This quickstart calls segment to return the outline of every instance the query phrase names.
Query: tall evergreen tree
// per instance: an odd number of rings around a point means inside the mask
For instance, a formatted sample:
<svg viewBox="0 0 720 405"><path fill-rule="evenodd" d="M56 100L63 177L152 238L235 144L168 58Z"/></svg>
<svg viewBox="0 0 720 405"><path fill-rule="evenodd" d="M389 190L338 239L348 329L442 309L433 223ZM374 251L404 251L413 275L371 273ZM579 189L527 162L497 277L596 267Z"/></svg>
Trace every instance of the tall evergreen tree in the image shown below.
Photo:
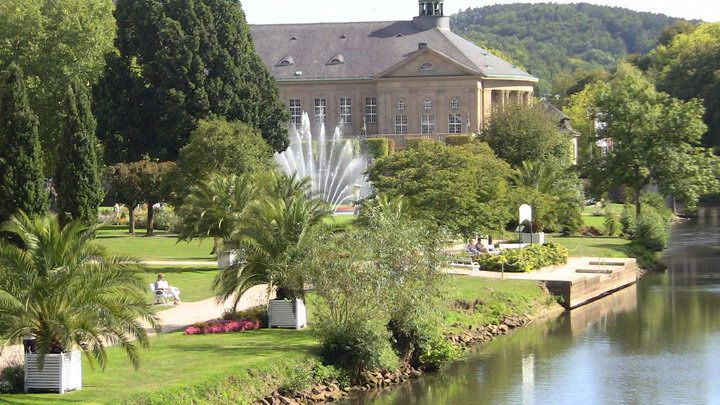
<svg viewBox="0 0 720 405"><path fill-rule="evenodd" d="M78 81L73 81L67 90L64 101L60 137L58 148L55 182L58 195L58 209L63 220L80 220L86 223L93 223L97 221L98 206L102 201L103 195L98 150L99 143L95 135L96 127L96 122L91 110L89 95L89 91L85 85Z"/></svg>
<svg viewBox="0 0 720 405"><path fill-rule="evenodd" d="M283 150L287 145L287 112L280 101L275 81L255 51L249 29L240 3L234 0L118 0L115 14L118 26L116 45L121 54L109 56L105 77L96 88L96 106L101 138L108 147L109 162L134 160L144 155L162 160L175 159L199 120L215 115L244 122L260 129L265 140L276 150Z"/></svg>
<svg viewBox="0 0 720 405"><path fill-rule="evenodd" d="M43 161L38 131L38 121L36 116L30 108L22 70L14 63L2 77L0 84L0 221L5 222L14 212L23 211L30 215L41 214L47 210L48 203L43 174Z"/></svg>

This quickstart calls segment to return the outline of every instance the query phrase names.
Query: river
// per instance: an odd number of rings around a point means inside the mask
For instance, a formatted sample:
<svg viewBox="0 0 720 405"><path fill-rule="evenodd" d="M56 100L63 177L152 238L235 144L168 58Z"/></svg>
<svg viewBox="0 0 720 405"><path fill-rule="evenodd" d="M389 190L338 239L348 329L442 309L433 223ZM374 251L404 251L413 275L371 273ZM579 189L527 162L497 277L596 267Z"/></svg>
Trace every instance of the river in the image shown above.
<svg viewBox="0 0 720 405"><path fill-rule="evenodd" d="M496 404L720 404L720 212L716 209L701 209L697 220L674 226L665 259L668 271L648 274L635 285L558 317L533 324L483 346L467 358L433 374L384 392L374 393L343 402L350 405Z"/></svg>

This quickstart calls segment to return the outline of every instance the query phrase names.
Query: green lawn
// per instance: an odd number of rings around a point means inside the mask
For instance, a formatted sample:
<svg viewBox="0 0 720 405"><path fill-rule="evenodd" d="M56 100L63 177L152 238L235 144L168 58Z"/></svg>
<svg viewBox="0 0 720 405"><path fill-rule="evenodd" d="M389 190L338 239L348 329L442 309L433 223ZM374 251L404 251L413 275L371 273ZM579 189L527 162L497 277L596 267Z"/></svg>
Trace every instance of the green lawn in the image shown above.
<svg viewBox="0 0 720 405"><path fill-rule="evenodd" d="M630 257L630 241L622 238L602 237L558 237L554 236L549 238L549 241L563 245L570 250L570 256L579 257L604 257L615 258Z"/></svg>
<svg viewBox="0 0 720 405"><path fill-rule="evenodd" d="M623 204L612 203L607 205L604 209L599 207L591 206L586 206L582 214L584 225L589 227L593 227L601 231L605 230L604 229L605 213L610 212L620 215L623 209Z"/></svg>
<svg viewBox="0 0 720 405"><path fill-rule="evenodd" d="M174 333L152 339L151 349L141 353L142 367L135 371L121 350L114 348L109 350L109 365L104 372L92 369L84 362L84 387L82 391L70 393L62 396L56 394L4 395L0 398L0 403L17 404L108 403L116 404L139 395L143 397L159 389L172 390L222 379L234 372L242 372L248 369L261 368L280 361L302 360L312 356L317 343L309 331L290 331L273 329L231 334L185 336L181 333Z"/></svg>
<svg viewBox="0 0 720 405"><path fill-rule="evenodd" d="M268 393L276 388L278 368L289 369L305 364L315 358L318 344L311 331L291 331L274 329L231 334L185 336L179 332L152 338L150 349L141 353L142 367L135 371L118 348L109 348L109 367L103 372L91 369L88 364L84 363L84 390L62 396L55 394L32 394L2 395L1 403L15 404L112 403L147 403L138 399L152 398L153 403L202 403L225 404L246 403L254 397ZM550 297L539 288L537 282L521 280L492 280L461 276L448 276L449 291L444 319L450 330L466 330L468 325L496 323L506 316L532 313L551 301ZM453 305L459 301L478 304L471 310L459 309ZM279 362L288 366L278 366Z"/></svg>
<svg viewBox="0 0 720 405"><path fill-rule="evenodd" d="M210 254L212 247L212 242L208 239L200 241L177 243L177 239L161 231L157 231L157 236L149 237L144 237L144 230L138 230L137 235L129 235L127 226L109 226L98 231L97 241L114 254L136 257L146 260L179 260L183 261L202 260L215 260L215 256Z"/></svg>
<svg viewBox="0 0 720 405"><path fill-rule="evenodd" d="M180 289L181 293L181 300L185 302L192 302L204 300L213 296L212 289L212 283L219 271L217 268L209 267L180 267L176 266L172 267L150 266L145 276L146 283L149 284L155 281L158 273L164 273L166 279L171 285ZM153 298L151 293L148 288L148 294L149 300Z"/></svg>

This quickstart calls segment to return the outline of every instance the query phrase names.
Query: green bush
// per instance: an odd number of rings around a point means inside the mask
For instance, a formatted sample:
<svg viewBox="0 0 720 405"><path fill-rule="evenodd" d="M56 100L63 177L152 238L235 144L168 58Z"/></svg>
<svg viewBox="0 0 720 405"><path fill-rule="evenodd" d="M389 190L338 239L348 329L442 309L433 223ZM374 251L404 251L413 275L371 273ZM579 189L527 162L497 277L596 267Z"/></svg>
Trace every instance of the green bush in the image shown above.
<svg viewBox="0 0 720 405"><path fill-rule="evenodd" d="M154 228L160 230L166 230L170 232L176 232L178 225L179 221L178 217L175 213L173 208L169 206L164 206L155 210L154 223Z"/></svg>
<svg viewBox="0 0 720 405"><path fill-rule="evenodd" d="M24 391L24 366L21 364L7 366L0 374L0 394L19 393Z"/></svg>
<svg viewBox="0 0 720 405"><path fill-rule="evenodd" d="M389 154L391 154L395 153L396 149L396 144L395 140L391 139L388 139L388 150Z"/></svg>
<svg viewBox="0 0 720 405"><path fill-rule="evenodd" d="M563 204L566 206L558 219L558 224L561 234L565 236L577 235L584 224L584 223L580 209L570 204ZM562 203L558 204L562 206Z"/></svg>
<svg viewBox="0 0 720 405"><path fill-rule="evenodd" d="M449 135L445 137L445 142L447 146L460 146L468 144L473 141L473 136L468 134L462 134L458 135Z"/></svg>
<svg viewBox="0 0 720 405"><path fill-rule="evenodd" d="M528 272L552 265L559 265L567 263L569 251L563 246L551 243L544 245L532 245L522 249L516 249L508 250L499 255L483 255L478 258L478 262L483 270L494 271L502 271L504 266L504 271L513 272Z"/></svg>
<svg viewBox="0 0 720 405"><path fill-rule="evenodd" d="M222 319L227 320L236 320L249 319L254 321L258 321L265 327L269 326L267 307L263 305L257 306L241 311L234 312L229 310L222 315Z"/></svg>
<svg viewBox="0 0 720 405"><path fill-rule="evenodd" d="M617 236L621 229L621 223L618 215L612 212L607 212L605 216L604 225L604 235L612 237Z"/></svg>
<svg viewBox="0 0 720 405"><path fill-rule="evenodd" d="M331 366L327 366L323 365L318 362L310 362L296 364L289 368L285 376L281 379L278 390L281 394L286 395L290 394L310 388L315 385L322 383L328 383L341 380L341 373L335 368Z"/></svg>
<svg viewBox="0 0 720 405"><path fill-rule="evenodd" d="M661 251L666 247L669 236L667 224L666 220L658 212L653 209L644 210L636 222L634 236L634 241L640 245L653 252L657 252Z"/></svg>
<svg viewBox="0 0 720 405"><path fill-rule="evenodd" d="M320 354L324 363L346 370L356 376L365 370L396 370L399 364L399 360L392 347L386 327L380 323L370 321L341 326L326 322L316 325L315 329L321 342Z"/></svg>
<svg viewBox="0 0 720 405"><path fill-rule="evenodd" d="M428 138L420 137L415 137L413 138L408 138L406 141L406 149L414 149L416 148L423 143L428 142L436 142Z"/></svg>
<svg viewBox="0 0 720 405"><path fill-rule="evenodd" d="M435 370L440 368L449 362L458 359L460 356L460 349L443 336L436 335L426 339L424 339L418 342L419 350L419 356L420 364L427 369L431 369Z"/></svg>
<svg viewBox="0 0 720 405"><path fill-rule="evenodd" d="M622 234L630 238L634 236L636 225L636 220L635 209L633 206L626 204L623 208L620 219Z"/></svg>
<svg viewBox="0 0 720 405"><path fill-rule="evenodd" d="M388 139L384 138L369 138L364 141L363 146L363 151L372 158L377 159L384 157L390 154L390 143Z"/></svg>

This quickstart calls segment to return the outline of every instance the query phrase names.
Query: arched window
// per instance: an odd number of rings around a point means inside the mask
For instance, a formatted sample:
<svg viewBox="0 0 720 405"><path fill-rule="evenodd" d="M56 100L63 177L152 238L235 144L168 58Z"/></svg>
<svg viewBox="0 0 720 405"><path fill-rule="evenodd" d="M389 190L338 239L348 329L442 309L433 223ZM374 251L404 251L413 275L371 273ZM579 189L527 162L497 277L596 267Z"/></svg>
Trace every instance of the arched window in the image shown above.
<svg viewBox="0 0 720 405"><path fill-rule="evenodd" d="M290 56L284 56L277 64L277 66L287 66L294 65L294 59Z"/></svg>
<svg viewBox="0 0 720 405"><path fill-rule="evenodd" d="M327 63L327 65L333 65L344 64L345 62L344 56L341 54L335 54Z"/></svg>

